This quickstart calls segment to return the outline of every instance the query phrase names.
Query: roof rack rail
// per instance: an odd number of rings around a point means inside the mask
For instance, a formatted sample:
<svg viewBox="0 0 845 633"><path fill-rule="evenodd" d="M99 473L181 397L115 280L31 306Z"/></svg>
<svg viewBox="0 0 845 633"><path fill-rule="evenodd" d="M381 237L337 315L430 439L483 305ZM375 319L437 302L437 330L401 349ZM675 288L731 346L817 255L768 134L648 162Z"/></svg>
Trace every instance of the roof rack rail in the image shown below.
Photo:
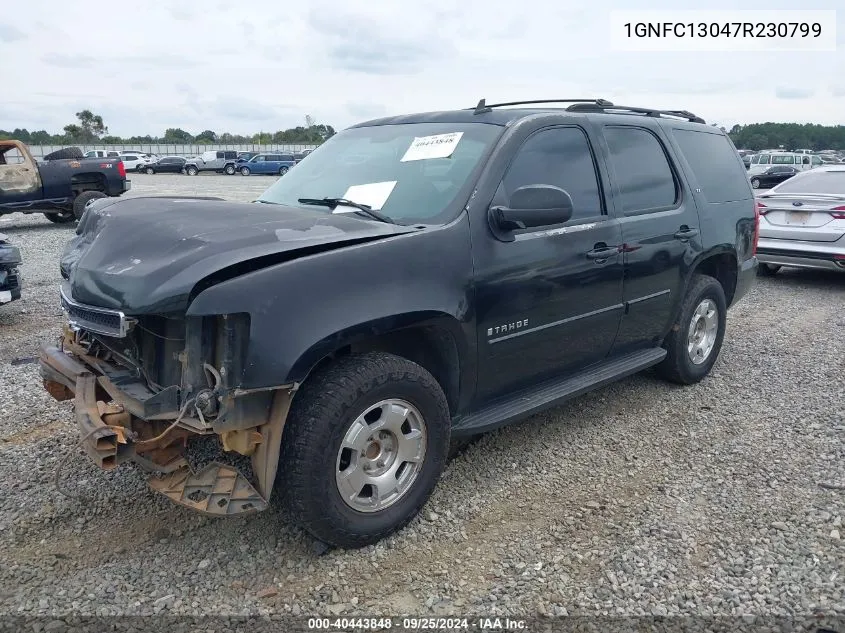
<svg viewBox="0 0 845 633"><path fill-rule="evenodd" d="M684 119L692 122L704 124L705 120L690 112L681 110L662 110L609 104L589 103L575 103L567 108L567 111L576 112L604 112L613 111L635 113L653 117L658 117L665 116Z"/></svg>
<svg viewBox="0 0 845 633"><path fill-rule="evenodd" d="M597 106L610 107L614 105L608 100L599 98L595 99L560 99L538 100L507 102L491 104L487 104L485 99L482 98L474 108L467 108L474 110L474 114L481 114L491 112L493 108L498 107L518 105L527 105L557 103L574 103L592 104Z"/></svg>

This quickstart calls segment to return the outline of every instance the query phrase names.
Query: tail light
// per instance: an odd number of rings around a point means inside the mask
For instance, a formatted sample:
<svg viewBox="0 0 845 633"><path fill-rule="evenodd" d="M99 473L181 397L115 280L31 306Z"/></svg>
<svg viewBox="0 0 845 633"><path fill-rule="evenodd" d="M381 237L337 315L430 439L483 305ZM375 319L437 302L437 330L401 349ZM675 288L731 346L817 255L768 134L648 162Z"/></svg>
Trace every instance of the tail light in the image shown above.
<svg viewBox="0 0 845 633"><path fill-rule="evenodd" d="M755 256L757 252L760 228L760 217L765 214L765 206L755 200L755 221L752 251L751 255Z"/></svg>
<svg viewBox="0 0 845 633"><path fill-rule="evenodd" d="M118 160L117 166L119 175L122 179L126 177L126 171L125 166L122 160Z"/></svg>
<svg viewBox="0 0 845 633"><path fill-rule="evenodd" d="M838 207L834 207L831 211L831 215L836 219L845 219L845 206L840 206Z"/></svg>

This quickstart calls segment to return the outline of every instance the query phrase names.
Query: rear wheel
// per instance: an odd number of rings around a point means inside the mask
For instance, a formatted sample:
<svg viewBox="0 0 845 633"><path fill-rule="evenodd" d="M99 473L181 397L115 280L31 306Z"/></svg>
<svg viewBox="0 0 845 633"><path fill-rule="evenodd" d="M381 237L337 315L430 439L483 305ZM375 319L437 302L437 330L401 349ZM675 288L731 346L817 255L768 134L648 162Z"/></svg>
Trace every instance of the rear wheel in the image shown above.
<svg viewBox="0 0 845 633"><path fill-rule="evenodd" d="M658 374L669 381L681 384L693 384L699 382L709 373L717 359L723 342L726 324L726 301L723 288L717 280L707 275L697 274L692 278L677 319L664 343L668 355L656 368Z"/></svg>
<svg viewBox="0 0 845 633"><path fill-rule="evenodd" d="M250 174L250 169L247 167L243 167L240 169L240 173L244 176L249 176Z"/></svg>
<svg viewBox="0 0 845 633"><path fill-rule="evenodd" d="M85 210L86 203L99 198L104 198L108 196L100 191L84 191L76 196L73 202L73 214L77 220L81 218Z"/></svg>
<svg viewBox="0 0 845 633"><path fill-rule="evenodd" d="M431 495L446 462L450 441L450 415L445 395L432 375L416 363L386 353L369 353L342 359L307 380L294 398L283 436L277 488L290 518L317 538L336 547L355 548L372 544L401 529L411 521Z"/></svg>
<svg viewBox="0 0 845 633"><path fill-rule="evenodd" d="M44 213L45 218L54 223L60 224L64 224L73 222L77 219L72 211L65 211L63 212Z"/></svg>
<svg viewBox="0 0 845 633"><path fill-rule="evenodd" d="M279 170L279 175L281 176L285 175L288 171L288 167L286 166L281 166Z"/></svg>
<svg viewBox="0 0 845 633"><path fill-rule="evenodd" d="M224 172L228 175L234 175L236 171L234 165L226 165Z"/></svg>
<svg viewBox="0 0 845 633"><path fill-rule="evenodd" d="M762 276L773 276L777 274L782 267L779 265L775 265L763 263L758 264L758 273Z"/></svg>

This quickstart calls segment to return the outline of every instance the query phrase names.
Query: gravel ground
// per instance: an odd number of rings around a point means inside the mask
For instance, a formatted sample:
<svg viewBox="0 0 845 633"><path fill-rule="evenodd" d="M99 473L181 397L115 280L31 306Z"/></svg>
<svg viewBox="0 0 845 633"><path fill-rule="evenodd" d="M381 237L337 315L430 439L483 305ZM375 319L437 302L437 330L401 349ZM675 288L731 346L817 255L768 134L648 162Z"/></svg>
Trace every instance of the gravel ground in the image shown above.
<svg viewBox="0 0 845 633"><path fill-rule="evenodd" d="M760 279L754 291L730 312L723 353L711 376L696 387L678 388L641 374L527 421L484 437L451 464L427 508L406 530L371 548L315 554L312 541L273 510L245 519L210 519L180 508L147 490L141 475L129 466L104 474L74 449L77 438L68 403L56 403L43 391L32 359L40 342L54 340L62 323L57 304L58 255L74 228L53 225L38 215L0 217L0 232L8 233L23 251L24 298L0 310L0 505L0 612L10 615L229 614L384 614L586 615L803 616L820 613L845 615L845 403L842 386L845 351L845 277L787 269L773 279ZM136 175L130 195L152 193L209 194L250 201L274 179L255 177ZM59 495L55 483L57 468L70 453L58 480L74 498Z"/></svg>

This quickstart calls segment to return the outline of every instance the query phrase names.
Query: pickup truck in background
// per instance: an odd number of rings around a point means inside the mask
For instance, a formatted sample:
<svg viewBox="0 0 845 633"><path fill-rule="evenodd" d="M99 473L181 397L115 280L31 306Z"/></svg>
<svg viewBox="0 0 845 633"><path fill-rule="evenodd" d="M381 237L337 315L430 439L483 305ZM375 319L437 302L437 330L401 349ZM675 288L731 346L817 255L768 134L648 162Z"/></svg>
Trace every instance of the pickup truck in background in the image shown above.
<svg viewBox="0 0 845 633"><path fill-rule="evenodd" d="M68 223L80 219L87 203L96 198L120 196L131 188L131 181L127 180L125 166L119 157L99 158L83 158L79 148L67 148L46 156L41 162L36 161L25 144L16 140L1 140L0 145L0 215L17 212L28 213L43 213L48 220L55 223Z"/></svg>

